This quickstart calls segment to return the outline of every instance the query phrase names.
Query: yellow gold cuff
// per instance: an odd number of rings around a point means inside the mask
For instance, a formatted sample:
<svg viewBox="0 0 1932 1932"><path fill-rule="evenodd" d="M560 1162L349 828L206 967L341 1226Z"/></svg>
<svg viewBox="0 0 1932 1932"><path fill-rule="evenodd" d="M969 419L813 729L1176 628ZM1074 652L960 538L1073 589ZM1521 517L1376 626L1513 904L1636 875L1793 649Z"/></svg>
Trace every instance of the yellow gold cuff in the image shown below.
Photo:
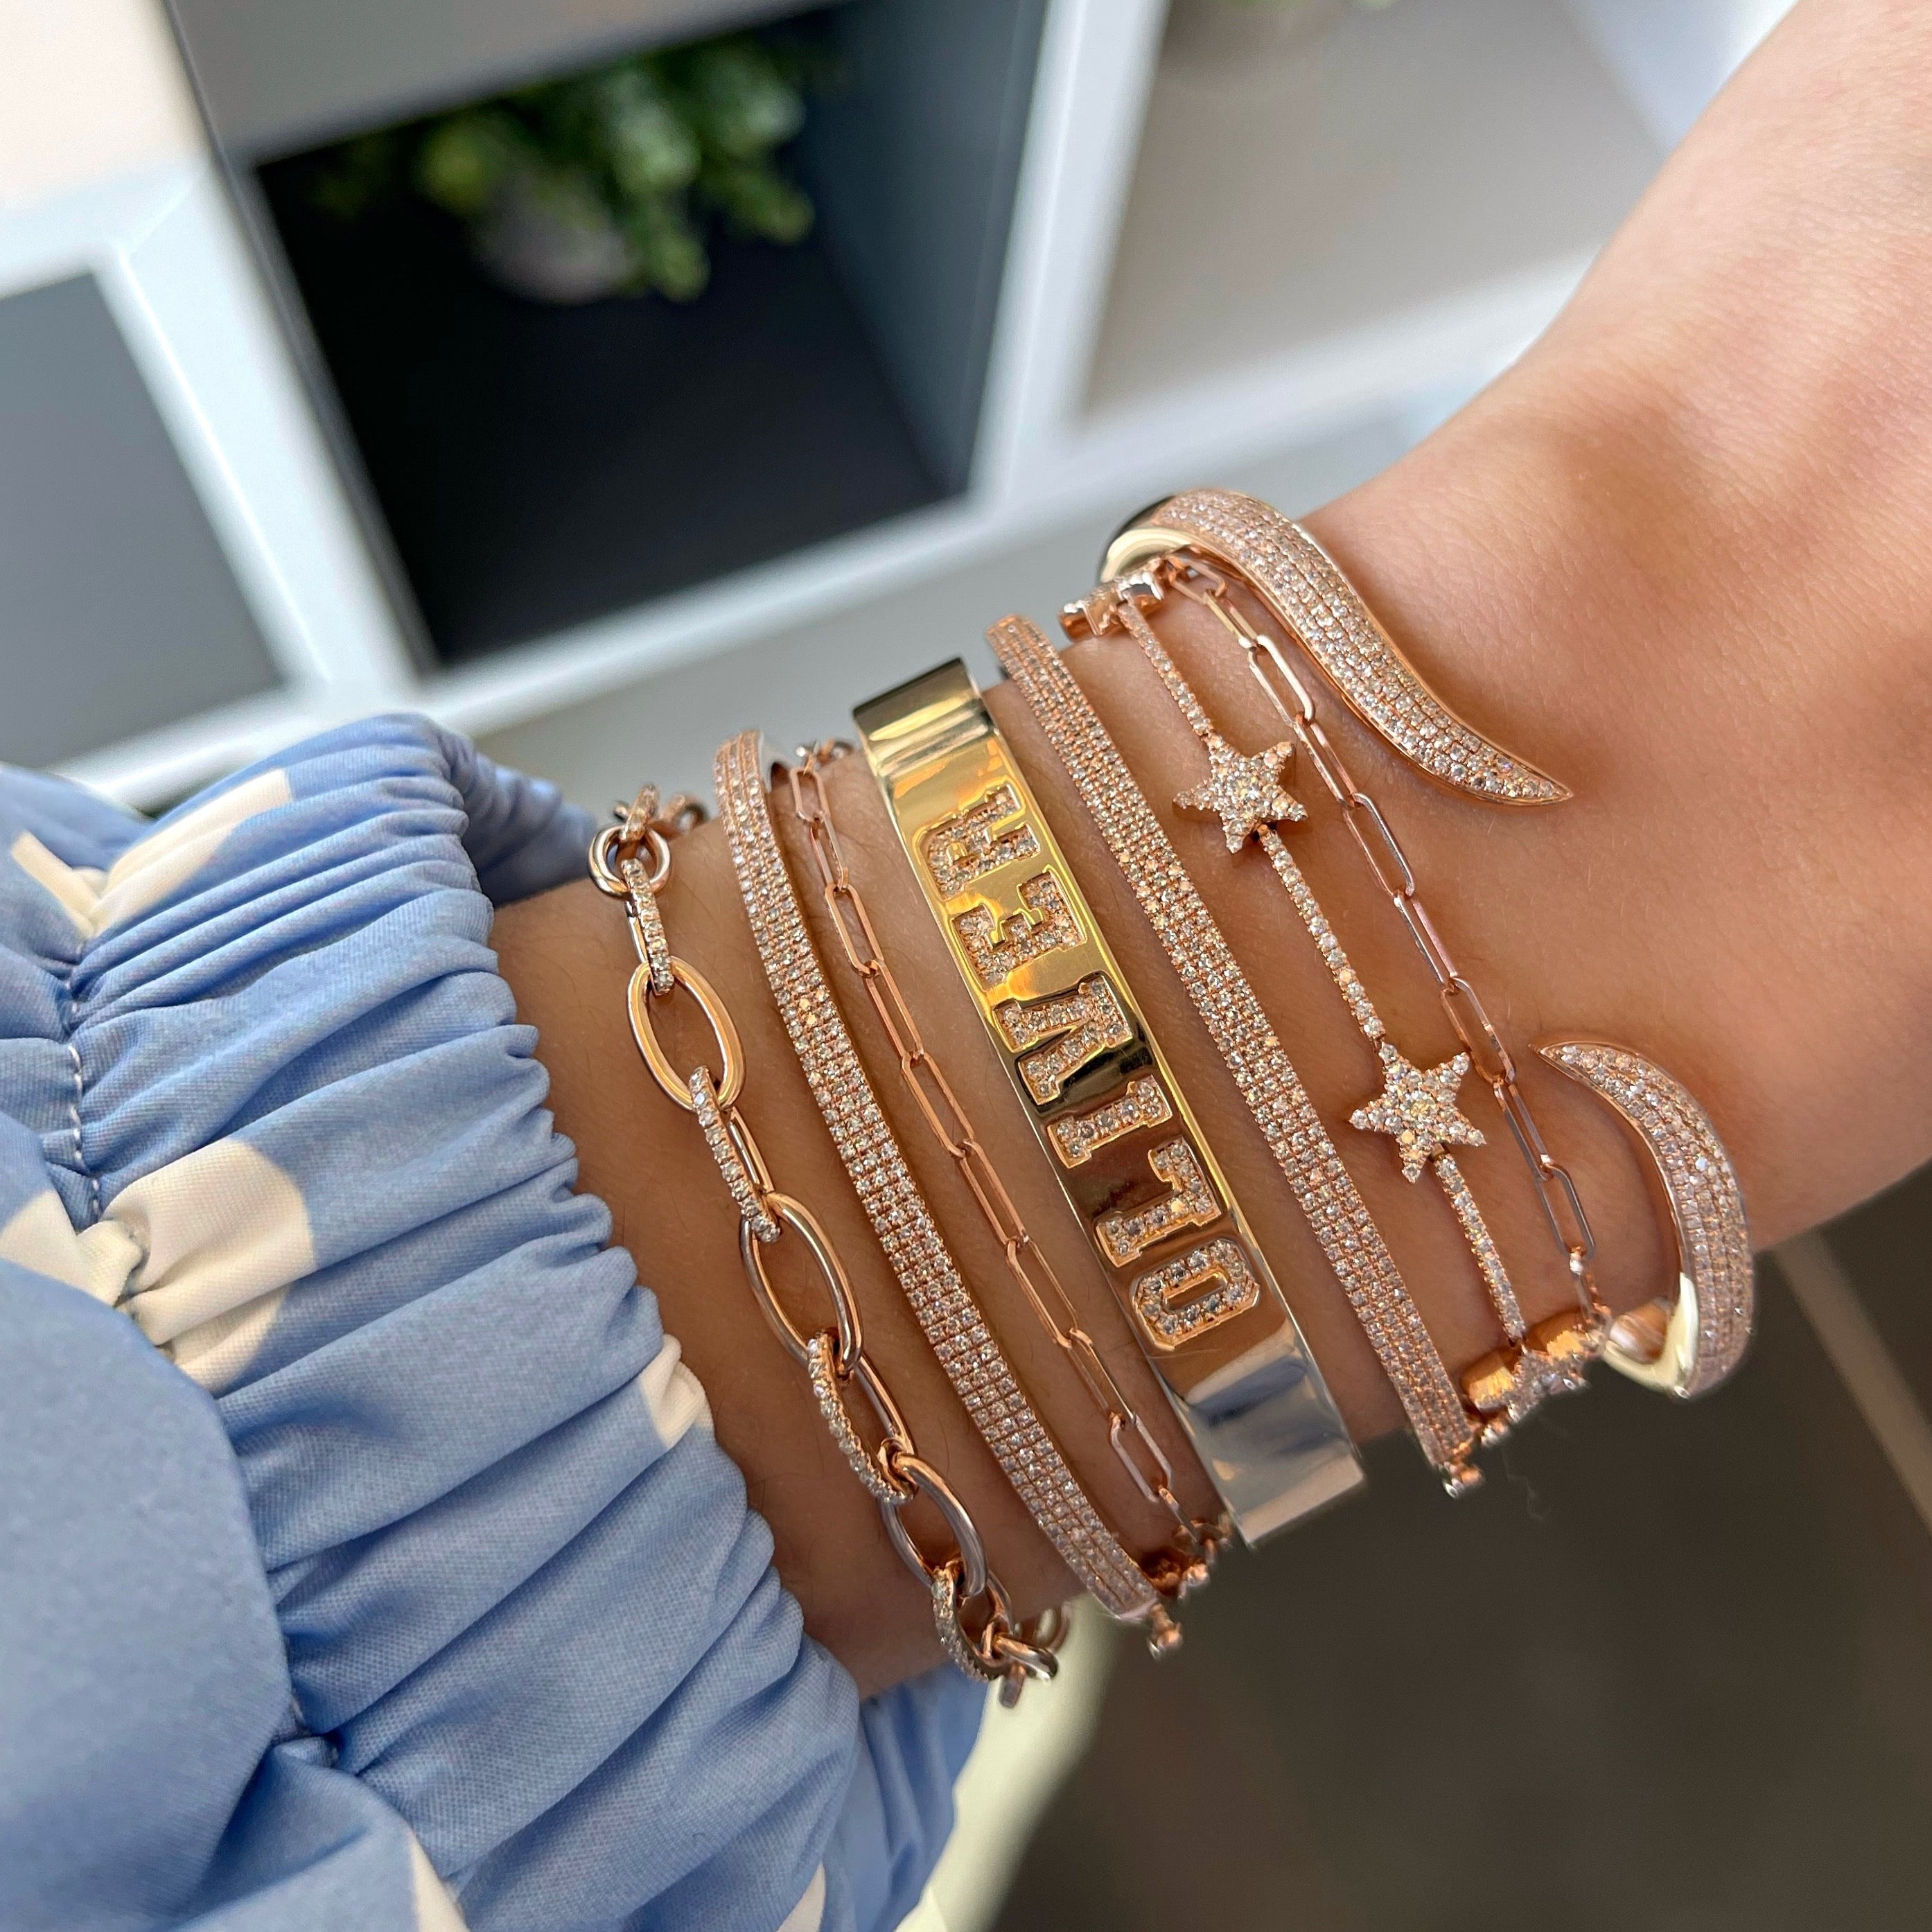
<svg viewBox="0 0 1932 1932"><path fill-rule="evenodd" d="M962 665L956 661L860 706L855 720L914 873L1064 1192L1238 1530L1252 1543L1354 1488L1363 1474L1349 1436L1284 1298L1029 788Z"/></svg>

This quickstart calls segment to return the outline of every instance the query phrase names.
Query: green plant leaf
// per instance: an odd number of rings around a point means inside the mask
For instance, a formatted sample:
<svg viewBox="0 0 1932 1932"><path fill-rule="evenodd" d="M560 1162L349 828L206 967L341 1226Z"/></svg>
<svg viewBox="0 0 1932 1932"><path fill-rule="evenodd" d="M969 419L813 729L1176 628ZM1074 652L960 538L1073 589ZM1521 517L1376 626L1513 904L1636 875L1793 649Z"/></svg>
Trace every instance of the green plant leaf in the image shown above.
<svg viewBox="0 0 1932 1932"><path fill-rule="evenodd" d="M804 99L766 50L754 39L734 36L684 50L676 72L703 143L722 157L750 160L794 137L803 124Z"/></svg>
<svg viewBox="0 0 1932 1932"><path fill-rule="evenodd" d="M418 151L413 173L416 184L428 199L458 217L472 218L486 212L510 171L536 158L529 142L516 120L504 110L485 108L462 110L430 128Z"/></svg>
<svg viewBox="0 0 1932 1932"><path fill-rule="evenodd" d="M403 182L463 222L487 268L520 208L590 234L615 228L635 266L626 286L687 302L703 291L710 276L706 224L715 215L735 232L785 245L802 239L815 218L810 198L772 161L774 151L800 131L808 92L832 86L837 69L821 34L783 27L624 57L591 73L543 81L405 128L344 146L310 190L316 204L352 218Z"/></svg>
<svg viewBox="0 0 1932 1932"><path fill-rule="evenodd" d="M789 245L802 240L812 225L815 212L808 196L767 160L708 162L699 179L702 192L737 230L770 242Z"/></svg>
<svg viewBox="0 0 1932 1932"><path fill-rule="evenodd" d="M640 293L654 289L673 301L688 302L702 293L709 280L711 263L701 234L688 218L680 197L664 196L636 205L623 224L626 236L638 262L631 285Z"/></svg>
<svg viewBox="0 0 1932 1932"><path fill-rule="evenodd" d="M597 79L593 99L602 140L615 186L623 196L640 198L688 186L698 174L701 157L698 137L670 100L653 71L634 64Z"/></svg>

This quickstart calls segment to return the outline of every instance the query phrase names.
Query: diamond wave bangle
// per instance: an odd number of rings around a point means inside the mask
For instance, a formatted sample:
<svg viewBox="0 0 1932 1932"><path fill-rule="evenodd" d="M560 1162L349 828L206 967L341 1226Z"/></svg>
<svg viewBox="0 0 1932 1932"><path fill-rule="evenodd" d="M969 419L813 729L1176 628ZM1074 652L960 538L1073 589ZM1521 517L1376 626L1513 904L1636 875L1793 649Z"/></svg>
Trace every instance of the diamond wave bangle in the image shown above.
<svg viewBox="0 0 1932 1932"><path fill-rule="evenodd" d="M1451 789L1495 803L1538 806L1558 803L1572 796L1568 788L1496 743L1449 709L1410 664L1348 579L1312 536L1264 502L1238 492L1203 488L1180 494L1141 516L1110 545L1100 575L1110 580L1150 556L1186 544L1240 572L1256 584L1358 716L1417 769Z"/></svg>

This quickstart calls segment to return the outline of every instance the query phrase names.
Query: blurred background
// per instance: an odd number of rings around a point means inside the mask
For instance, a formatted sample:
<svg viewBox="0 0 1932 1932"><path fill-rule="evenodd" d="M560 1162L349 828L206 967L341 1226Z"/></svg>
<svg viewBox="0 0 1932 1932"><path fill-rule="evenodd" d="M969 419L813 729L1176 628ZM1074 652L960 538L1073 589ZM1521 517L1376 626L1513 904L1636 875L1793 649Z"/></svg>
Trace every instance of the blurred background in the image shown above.
<svg viewBox="0 0 1932 1932"><path fill-rule="evenodd" d="M701 788L717 740L752 721L793 739L842 728L853 701L957 652L1009 608L1045 617L1088 581L1103 535L1140 502L1193 482L1229 482L1298 511L1388 463L1532 339L1710 95L1784 9L1776 0L867 0L810 9L727 0L0 0L0 758L62 770L152 809L308 730L379 707L424 708L599 809L644 773ZM1226 1569L1178 1658L1156 1670L1102 1628L1083 1628L1062 1692L996 1719L962 1788L962 1832L920 1913L924 1932L1073 1927L1724 1928L1924 1924L1932 1898L1932 1312L1924 1294L1932 1188L1922 1178L1766 1267L1763 1342L1735 1390L1682 1412L1612 1386L1522 1432L1480 1496L1450 1511L1400 1445L1378 1453L1372 1498Z"/></svg>

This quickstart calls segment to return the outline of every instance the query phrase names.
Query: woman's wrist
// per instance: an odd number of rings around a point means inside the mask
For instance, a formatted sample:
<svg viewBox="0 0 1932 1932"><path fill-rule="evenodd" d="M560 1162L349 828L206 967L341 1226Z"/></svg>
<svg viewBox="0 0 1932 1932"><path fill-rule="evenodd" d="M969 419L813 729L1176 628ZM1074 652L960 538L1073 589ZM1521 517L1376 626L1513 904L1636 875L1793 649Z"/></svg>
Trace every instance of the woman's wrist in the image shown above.
<svg viewBox="0 0 1932 1932"><path fill-rule="evenodd" d="M1694 374L1648 367L1634 354L1589 367L1550 344L1406 459L1311 520L1388 626L1449 700L1574 788L1559 811L1516 817L1470 812L1412 785L1444 862L1465 868L1468 909L1500 966L1520 1036L1580 1025L1644 1042L1706 1100L1738 1166L1758 1241L1772 1244L1847 1207L1932 1155L1920 1072L1932 1050L1932 853L1922 776L1932 712L1923 667L1922 618L1903 610L1885 539L1838 503L1816 501L1804 472L1714 421L1707 491L1684 490L1684 452L1651 429ZM1604 1126L1577 1097L1565 1096L1583 1135Z"/></svg>
<svg viewBox="0 0 1932 1932"><path fill-rule="evenodd" d="M1336 735L1397 823L1444 928L1513 1043L1568 1029L1642 1041L1705 1096L1735 1153L1759 1224L1779 1232L1859 1192L1874 1153L1860 1144L1820 1178L1786 1110L1810 1100L1809 1058L1845 1024L1844 989L1820 988L1808 1015L1779 948L1787 921L1804 913L1837 832L1796 811L1740 736L1819 751L1803 731L1780 739L1790 693L1738 660L1748 581L1722 583L1732 553L1714 550L1696 586L1678 580L1700 541L1680 520L1647 550L1640 520L1647 485L1642 441L1590 427L1616 416L1605 389L1569 416L1507 382L1444 434L1311 520L1421 670L1455 708L1571 786L1576 798L1554 812L1510 812L1473 805L1418 779L1362 734ZM930 1659L929 1626L790 1364L766 1334L740 1276L733 1220L700 1141L637 1067L623 1014L630 947L610 903L584 888L508 914L499 931L506 969L554 1078L556 1112L700 1377L812 1628L874 1684ZM664 912L676 946L719 984L761 1071L756 1128L784 1186L819 1204L850 1258L874 1345L921 1410L1022 1610L1066 1593L1066 1576L1000 1479L933 1362L851 1201L760 980L716 828L684 839ZM988 696L1241 1196L1350 1425L1364 1438L1400 1425L1400 1408L1180 988L1054 757L1010 690ZM849 760L830 772L846 842L910 998L949 1046L948 1076L1003 1145L1026 1149L1011 1100L863 768ZM1304 1024L1334 997L1262 866L1196 867L1197 880L1251 973L1324 1118L1342 1120L1376 1084L1346 1025ZM1535 1106L1591 1206L1603 1291L1621 1309L1659 1292L1666 1252L1636 1159L1598 1106L1540 1069ZM1459 1368L1495 1345L1491 1315L1440 1203L1369 1162L1352 1162L1443 1355ZM1204 828L1169 803L1197 780L1199 754L1132 647L1117 639L1078 644L1067 658L1192 868ZM1028 1150L1005 1174L1115 1373L1161 1435L1191 1509L1212 1503L1204 1480ZM1312 880L1414 1052L1447 1057L1455 1043L1402 932L1360 878L1304 854ZM1129 1526L1136 1512L1049 1340L1016 1324L1000 1339L1104 1514ZM1280 735L1209 620L1179 604L1159 617L1162 638L1244 751ZM1495 1146L1465 1156L1502 1248L1528 1252L1547 1240L1535 1192ZM880 1099L971 1280L998 1272L900 1098L880 1079ZM1768 812L1801 862L1766 890L1759 838ZM1530 1318L1563 1306L1570 1284L1546 1268L1520 1284ZM874 1072L885 1064L862 1003L844 1004ZM805 893L821 956L838 944L830 916ZM1862 701L1843 692L1811 716L1829 730ZM1694 619L1729 596L1741 605L1721 630ZM811 877L801 844L779 817L796 880Z"/></svg>
<svg viewBox="0 0 1932 1932"><path fill-rule="evenodd" d="M524 1017L536 1023L560 1126L580 1146L583 1184L602 1196L712 1398L721 1439L746 1473L752 1502L773 1526L779 1570L805 1605L809 1626L874 1684L929 1659L926 1608L900 1580L868 1504L826 1439L811 1397L764 1329L740 1277L733 1218L700 1139L638 1067L628 1035L623 990L634 963L622 919L600 894L578 888L505 915L498 942ZM763 985L717 827L684 838L662 908L675 946L711 979L739 1021L757 1079L746 1104L781 1186L814 1204L851 1264L869 1339L986 1533L994 1564L1024 1610L1067 1594L1069 1580L986 1456L922 1342L854 1202ZM1011 689L997 686L988 696L1252 1220L1352 1430L1364 1439L1400 1426L1402 1410L1220 1060L1054 754ZM1022 1150L1003 1174L1108 1364L1174 1463L1186 1506L1208 1512L1213 1492L1028 1143L1028 1133L862 765L845 760L826 773L847 843L910 1001L948 1052L947 1075L998 1145ZM1197 866L1203 891L1250 970L1324 1119L1342 1119L1376 1084L1345 1024L1305 1024L1303 1012L1334 1021L1318 960L1282 916L1264 867ZM1445 1359L1460 1367L1495 1345L1493 1323L1440 1205L1368 1161L1351 1160ZM1068 657L1191 866L1204 827L1170 808L1198 776L1198 750L1171 712L1137 652L1118 641L1076 646ZM1593 1198L1618 1203L1606 1218L1606 1286L1619 1306L1653 1292L1663 1256L1634 1165L1594 1110L1559 1092L1549 1106L1576 1115L1582 1153L1565 1150ZM1066 1360L1028 1324L1002 1324L1000 1340L1103 1514L1130 1529L1140 1507L1097 1432L1085 1427ZM1317 881L1364 971L1412 994L1386 1004L1419 1052L1454 1045L1402 935L1358 877ZM1403 837L1477 910L1493 904L1492 820L1521 820L1459 803L1404 778ZM933 1160L907 1105L882 1077L876 1090L970 1280L990 1282L999 1271L945 1162ZM1249 748L1271 735L1250 685L1181 608L1161 620L1164 637ZM1546 1240L1534 1194L1504 1162L1470 1154L1478 1186L1493 1186L1496 1238L1507 1248ZM1486 702L1499 670L1478 657L1446 682L1467 710L1534 757L1544 754L1535 713ZM1521 1019L1520 936L1484 922L1451 936L1486 968L1504 1026ZM1379 556L1402 495L1393 490L1336 539ZM844 1001L847 1020L874 1073L890 1070L890 1052L862 1002ZM1564 1305L1568 1284L1550 1269L1522 1293L1531 1318ZM1447 602L1408 641L1425 661L1457 613ZM829 914L802 893L822 958L839 944ZM777 814L795 880L811 877L800 836ZM1492 624L1478 632L1482 651L1516 650L1518 637ZM672 1054L694 1064L708 1044L692 1030Z"/></svg>

